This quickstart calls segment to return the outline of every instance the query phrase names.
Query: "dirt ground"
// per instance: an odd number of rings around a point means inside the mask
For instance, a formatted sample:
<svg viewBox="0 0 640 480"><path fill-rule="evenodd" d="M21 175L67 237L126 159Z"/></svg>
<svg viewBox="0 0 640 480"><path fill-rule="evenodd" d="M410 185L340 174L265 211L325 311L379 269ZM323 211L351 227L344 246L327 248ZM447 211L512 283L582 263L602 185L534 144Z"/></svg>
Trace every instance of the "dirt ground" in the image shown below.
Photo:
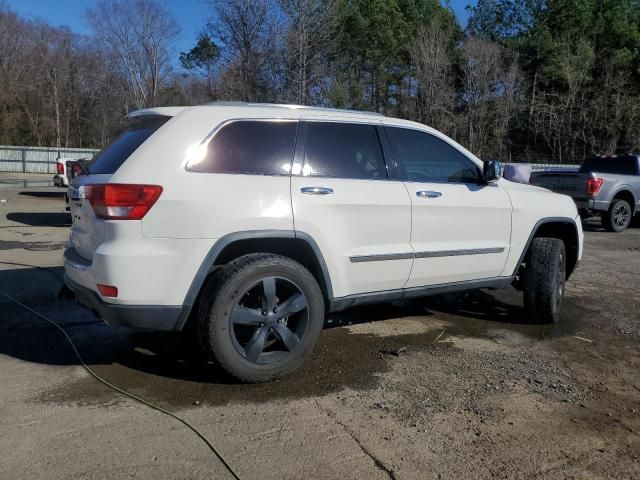
<svg viewBox="0 0 640 480"><path fill-rule="evenodd" d="M110 382L183 416L215 444L243 479L287 478L424 479L544 478L549 479L640 478L640 227L618 234L605 233L594 223L586 226L584 259L568 284L562 322L556 326L525 324L520 294L511 289L499 292L479 291L406 303L353 309L328 318L312 361L286 380L258 386L236 384L200 359L179 335L137 333L109 327L70 300L56 300L62 274L62 252L70 220L63 208L63 190L52 188L15 188L5 183L0 190L0 289L64 326L91 367ZM138 478L145 479L230 478L222 465L197 436L175 420L106 388L82 369L62 335L55 328L0 296L0 479ZM406 351L397 356L389 352L406 346Z"/></svg>

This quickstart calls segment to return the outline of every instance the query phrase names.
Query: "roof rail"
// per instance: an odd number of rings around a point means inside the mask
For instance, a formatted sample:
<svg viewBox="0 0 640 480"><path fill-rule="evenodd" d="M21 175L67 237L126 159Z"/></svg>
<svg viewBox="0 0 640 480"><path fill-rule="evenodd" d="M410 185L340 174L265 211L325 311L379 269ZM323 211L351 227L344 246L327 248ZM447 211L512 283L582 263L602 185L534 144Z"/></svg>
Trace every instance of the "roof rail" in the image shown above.
<svg viewBox="0 0 640 480"><path fill-rule="evenodd" d="M238 107L242 106L251 107L280 108L293 109L302 109L316 111L322 111L338 113L346 113L380 116L385 116L377 112L352 110L350 109L344 109L321 107L308 106L304 105L288 104L262 103L235 101L215 101L206 103L203 105L216 106L234 106Z"/></svg>

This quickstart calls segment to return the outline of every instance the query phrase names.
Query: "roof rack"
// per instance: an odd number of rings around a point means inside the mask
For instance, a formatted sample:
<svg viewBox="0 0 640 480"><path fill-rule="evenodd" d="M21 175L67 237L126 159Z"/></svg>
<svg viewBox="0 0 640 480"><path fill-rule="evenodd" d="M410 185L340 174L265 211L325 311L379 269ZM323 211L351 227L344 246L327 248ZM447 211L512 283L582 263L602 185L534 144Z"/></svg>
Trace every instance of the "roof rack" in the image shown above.
<svg viewBox="0 0 640 480"><path fill-rule="evenodd" d="M239 107L243 106L250 107L281 108L292 109L302 109L322 112L322 111L338 113L346 113L379 116L385 116L377 112L352 110L350 109L344 109L321 107L308 106L304 105L289 104L261 103L234 101L215 101L206 103L203 105L218 106L232 106Z"/></svg>

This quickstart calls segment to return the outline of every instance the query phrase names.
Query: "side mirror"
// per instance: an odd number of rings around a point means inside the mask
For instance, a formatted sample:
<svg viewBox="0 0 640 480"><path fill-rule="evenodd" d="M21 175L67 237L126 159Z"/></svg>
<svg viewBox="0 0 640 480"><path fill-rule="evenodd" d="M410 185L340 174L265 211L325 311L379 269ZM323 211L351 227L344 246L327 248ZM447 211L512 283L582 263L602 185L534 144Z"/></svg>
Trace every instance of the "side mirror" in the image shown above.
<svg viewBox="0 0 640 480"><path fill-rule="evenodd" d="M482 178L481 178L483 183L488 183L497 181L501 177L502 173L502 167L499 161L495 160L484 161L483 167Z"/></svg>

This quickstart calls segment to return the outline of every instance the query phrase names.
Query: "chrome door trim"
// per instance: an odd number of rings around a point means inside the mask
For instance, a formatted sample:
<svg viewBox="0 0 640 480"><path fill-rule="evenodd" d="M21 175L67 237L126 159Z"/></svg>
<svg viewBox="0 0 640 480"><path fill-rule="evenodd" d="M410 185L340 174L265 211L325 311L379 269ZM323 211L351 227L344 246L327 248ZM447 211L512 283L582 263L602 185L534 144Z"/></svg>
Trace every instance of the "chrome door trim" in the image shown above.
<svg viewBox="0 0 640 480"><path fill-rule="evenodd" d="M505 247L492 247L490 248L464 249L435 251L427 251L412 253L378 254L373 255L351 256L349 258L351 263L357 263L379 261L397 260L427 258L432 258L452 256L474 255L487 254L495 254L504 252Z"/></svg>
<svg viewBox="0 0 640 480"><path fill-rule="evenodd" d="M379 261L397 260L414 259L414 253L397 253L395 254L377 254L373 255L349 256L351 263L357 263Z"/></svg>
<svg viewBox="0 0 640 480"><path fill-rule="evenodd" d="M415 258L432 258L452 256L477 255L484 254L495 254L504 252L505 248L503 247L493 247L489 248L465 249L452 250L432 251L416 252Z"/></svg>

